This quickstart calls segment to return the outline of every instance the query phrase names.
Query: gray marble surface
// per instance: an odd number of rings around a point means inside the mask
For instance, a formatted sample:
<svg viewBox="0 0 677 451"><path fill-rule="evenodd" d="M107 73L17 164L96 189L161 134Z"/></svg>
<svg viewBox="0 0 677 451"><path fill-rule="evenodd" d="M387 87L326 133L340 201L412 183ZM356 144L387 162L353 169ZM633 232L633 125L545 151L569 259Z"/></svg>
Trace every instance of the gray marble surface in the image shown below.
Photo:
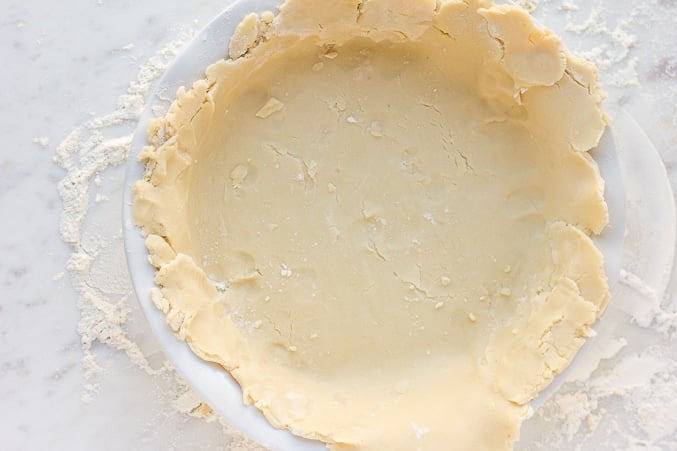
<svg viewBox="0 0 677 451"><path fill-rule="evenodd" d="M170 372L151 377L122 352L102 344L93 345L102 371L95 379L85 378L79 321L79 292L73 288L66 266L72 249L61 240L58 227L62 206L56 187L65 173L53 160L56 146L81 122L115 109L117 101L144 62L163 45L181 33L199 27L228 5L229 1L195 0L191 2L80 0L58 3L36 0L4 0L0 17L0 137L0 400L0 449L12 450L55 449L225 449L233 440L218 421L208 422L179 413L181 400ZM570 50L593 57L601 67L609 105L621 105L637 119L661 154L674 185L677 180L677 2L665 0L565 1L530 1L539 20L563 36ZM132 302L127 311L130 333L150 361L162 361L162 355ZM111 211L118 212L123 172L112 170L105 174L109 200L104 202ZM120 124L121 133L131 133L135 124ZM662 444L641 449L669 449ZM676 292L674 278L667 295ZM626 449L640 449L638 444L627 444ZM677 444L677 437L661 443ZM114 269L124 276L124 266Z"/></svg>
<svg viewBox="0 0 677 451"><path fill-rule="evenodd" d="M103 351L102 363L106 375L93 402L84 403L81 398L85 383L78 323L77 295L71 284L65 267L71 249L60 239L58 227L61 203L55 186L65 173L52 161L56 147L76 125L96 115L114 110L118 96L123 93L143 62L180 32L194 29L222 10L224 2L208 1L176 2L170 6L159 0L139 2L74 0L60 4L40 0L22 1L4 1L0 18L0 54L3 62L0 71L0 134L5 142L0 149L0 395L0 450L68 449L118 449L221 448L221 426L210 424L176 415L166 417L158 412L171 410L171 398L163 399L156 382L117 353Z"/></svg>

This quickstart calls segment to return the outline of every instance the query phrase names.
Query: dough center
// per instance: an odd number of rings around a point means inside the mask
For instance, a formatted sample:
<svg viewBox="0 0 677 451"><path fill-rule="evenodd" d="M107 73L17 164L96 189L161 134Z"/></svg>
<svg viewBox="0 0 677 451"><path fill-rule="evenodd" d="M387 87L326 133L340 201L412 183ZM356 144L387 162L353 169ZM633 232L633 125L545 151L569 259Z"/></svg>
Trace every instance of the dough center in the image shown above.
<svg viewBox="0 0 677 451"><path fill-rule="evenodd" d="M452 64L439 64L443 55L431 54L432 43L394 44L357 40L321 55L315 45L301 44L288 52L295 57L276 58L258 71L213 124L192 177L188 217L201 219L193 231L196 246L193 257L202 262L210 278L230 284L226 294L228 309L261 357L279 364L331 378L383 370L412 371L420 359L477 360L485 347L489 333L525 293L530 263L544 248L543 188L530 182L540 176L539 150L521 123L491 122L491 108ZM281 108L265 118L260 112L273 98Z"/></svg>

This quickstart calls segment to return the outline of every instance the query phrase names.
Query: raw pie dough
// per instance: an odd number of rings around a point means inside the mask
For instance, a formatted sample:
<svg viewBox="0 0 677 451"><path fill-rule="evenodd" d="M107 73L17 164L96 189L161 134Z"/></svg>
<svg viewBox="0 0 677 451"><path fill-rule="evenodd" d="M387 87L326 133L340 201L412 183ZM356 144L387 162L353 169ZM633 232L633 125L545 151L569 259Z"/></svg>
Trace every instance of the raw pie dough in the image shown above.
<svg viewBox="0 0 677 451"><path fill-rule="evenodd" d="M524 10L488 1L380 0L287 0L278 12L247 16L238 27L229 47L230 58L214 64L190 90L180 89L166 117L151 122L150 143L139 157L147 163L146 176L134 185L134 220L145 230L151 263L158 269L152 299L166 315L169 325L201 358L221 364L240 383L246 402L255 404L273 425L329 444L331 449L410 450L506 450L512 448L530 401L574 358L609 297L601 255L588 235L601 232L607 222L603 180L588 151L596 147L606 125L595 66L564 51L559 38L535 24Z"/></svg>

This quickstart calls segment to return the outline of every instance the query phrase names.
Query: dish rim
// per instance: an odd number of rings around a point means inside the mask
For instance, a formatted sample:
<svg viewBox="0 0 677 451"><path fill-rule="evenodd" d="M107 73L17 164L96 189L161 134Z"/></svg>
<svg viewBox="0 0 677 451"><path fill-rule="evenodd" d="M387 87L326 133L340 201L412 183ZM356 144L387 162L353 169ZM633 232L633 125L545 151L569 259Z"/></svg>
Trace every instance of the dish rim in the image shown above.
<svg viewBox="0 0 677 451"><path fill-rule="evenodd" d="M206 67L227 57L228 43L235 29L245 16L253 12L277 11L284 0L235 0L206 25L184 46L152 89L133 135L126 164L123 209L123 237L128 269L137 300L155 336L168 359L189 384L215 411L248 437L271 450L288 450L311 451L326 449L324 442L297 437L288 430L274 428L255 406L244 404L241 387L223 367L203 360L194 353L186 342L176 337L167 324L165 315L154 306L150 299L150 290L157 286L154 281L155 269L150 265L141 228L133 224L132 215L133 183L144 177L145 165L137 161L137 157L142 148L148 144L147 129L149 120L160 115L154 111L167 111L169 99L174 99L176 91L181 86L188 88L196 81L203 78ZM609 223L601 235L591 237L604 256L604 263L611 293L618 281L623 247L625 218L625 194L619 162L609 127L607 127L598 147L591 152L605 181L605 197L609 213ZM565 370L557 376L530 404L534 411L559 389L589 346L590 340L585 343Z"/></svg>

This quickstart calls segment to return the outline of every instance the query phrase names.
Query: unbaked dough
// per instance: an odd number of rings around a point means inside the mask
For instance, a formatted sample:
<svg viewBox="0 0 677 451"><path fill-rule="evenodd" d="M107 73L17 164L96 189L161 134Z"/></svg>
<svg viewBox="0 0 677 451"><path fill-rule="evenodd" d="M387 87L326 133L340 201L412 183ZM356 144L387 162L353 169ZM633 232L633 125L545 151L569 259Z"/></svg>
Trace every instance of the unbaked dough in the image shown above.
<svg viewBox="0 0 677 451"><path fill-rule="evenodd" d="M146 233L151 264L158 269L151 299L166 315L169 326L203 359L221 364L241 385L246 402L255 404L273 425L328 444L331 449L398 450L507 450L512 448L530 401L572 360L610 297L601 255L590 238L608 223L603 181L589 151L597 145L607 123L595 66L568 53L554 34L534 24L524 10L488 1L380 0L287 0L276 14L249 15L238 27L229 47L230 57L207 68L205 79L181 90L166 116L151 121L149 144L139 156L147 165L145 177L134 185L133 219Z"/></svg>

